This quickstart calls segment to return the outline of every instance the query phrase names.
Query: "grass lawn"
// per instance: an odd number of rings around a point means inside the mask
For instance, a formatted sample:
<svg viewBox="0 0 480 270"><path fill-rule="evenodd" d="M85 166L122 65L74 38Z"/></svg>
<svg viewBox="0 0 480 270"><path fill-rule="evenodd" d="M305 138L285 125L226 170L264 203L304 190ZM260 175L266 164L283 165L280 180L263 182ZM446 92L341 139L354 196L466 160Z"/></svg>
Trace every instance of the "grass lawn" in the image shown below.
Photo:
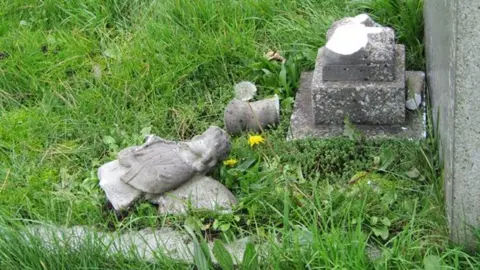
<svg viewBox="0 0 480 270"><path fill-rule="evenodd" d="M378 22L396 29L398 42L407 46L407 69L424 71L422 0L376 0L366 1L332 0L170 0L152 1L78 0L7 0L0 3L0 234L0 269L154 269L203 267L176 263L165 257L151 264L122 256L106 256L100 247L93 245L81 250L48 250L35 246L35 235L25 239L19 232L24 226L34 223L51 223L64 226L87 225L103 230L135 229L165 226L181 227L186 223L204 223L203 235L226 241L255 234L259 243L267 243L268 255L259 260L259 269L458 269L480 268L480 257L466 253L448 243L448 231L444 214L441 172L434 135L422 142L394 140L369 141L357 136L322 140L285 141L295 93L301 72L313 69L317 48L325 44L325 34L331 23L346 16L367 12ZM220 164L211 175L230 188L240 202L234 214L192 213L187 217L159 216L154 205L139 202L127 217L120 218L107 208L103 191L99 188L96 173L99 165L114 159L119 149L143 142L143 135L150 132L167 139L184 140L204 131L211 125L223 126L223 109L233 96L233 85L243 80L255 81L261 98L277 94L281 97L281 125L262 134L266 143L252 147L247 144L248 134L232 137L233 148L230 157L240 161L234 168ZM284 64L269 62L262 56L269 50L279 50L288 61ZM368 259L367 252L373 245L381 255L375 260Z"/></svg>

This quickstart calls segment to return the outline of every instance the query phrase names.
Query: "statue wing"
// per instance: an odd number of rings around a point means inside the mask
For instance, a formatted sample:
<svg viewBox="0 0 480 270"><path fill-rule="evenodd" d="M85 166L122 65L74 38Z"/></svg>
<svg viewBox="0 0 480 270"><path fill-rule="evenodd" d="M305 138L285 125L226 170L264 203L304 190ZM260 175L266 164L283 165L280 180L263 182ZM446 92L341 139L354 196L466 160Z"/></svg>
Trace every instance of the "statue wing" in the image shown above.
<svg viewBox="0 0 480 270"><path fill-rule="evenodd" d="M147 193L162 193L166 191L177 187L190 178L193 174L193 170L180 161L178 154L178 147L176 142L168 141L158 137L151 138L143 145L139 147L131 147L123 150L118 154L119 163L128 169L126 173L121 178L122 181L129 184L137 189Z"/></svg>

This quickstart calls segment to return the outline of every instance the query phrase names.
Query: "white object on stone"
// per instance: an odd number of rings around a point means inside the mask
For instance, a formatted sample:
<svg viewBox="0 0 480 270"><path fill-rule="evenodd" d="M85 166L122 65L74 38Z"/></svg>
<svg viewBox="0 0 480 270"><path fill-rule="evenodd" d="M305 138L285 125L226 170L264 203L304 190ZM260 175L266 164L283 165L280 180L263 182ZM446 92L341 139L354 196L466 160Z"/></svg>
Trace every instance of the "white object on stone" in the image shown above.
<svg viewBox="0 0 480 270"><path fill-rule="evenodd" d="M149 199L153 202L159 204L159 213L180 214L186 213L189 208L196 209L207 209L223 211L231 211L233 205L237 204L237 201L233 194L223 185L219 182L209 177L203 176L197 176L173 191L167 192L158 197Z"/></svg>
<svg viewBox="0 0 480 270"><path fill-rule="evenodd" d="M360 14L352 18L352 22L355 23L362 24L368 27L382 27L381 25L377 23L367 14L363 13L364 14Z"/></svg>
<svg viewBox="0 0 480 270"><path fill-rule="evenodd" d="M363 25L367 27L378 27L383 28L383 26L375 22L371 18L368 14L361 14L354 17L347 17L334 22L327 32L326 36L328 41L329 40L337 28L344 25L351 24L359 24Z"/></svg>
<svg viewBox="0 0 480 270"><path fill-rule="evenodd" d="M234 88L235 90L235 97L240 100L244 101L248 101L252 99L256 95L257 91L257 89L254 83L247 81L243 81L241 82L236 84Z"/></svg>
<svg viewBox="0 0 480 270"><path fill-rule="evenodd" d="M201 135L195 136L191 141L179 142L170 141L151 135L143 145L131 147L122 150L118 155L118 160L107 163L101 166L98 171L98 176L100 180L100 186L105 192L108 199L116 210L126 209L133 203L144 196L151 198L180 187L196 176L205 174L228 156L230 149L230 143L226 132L217 127L212 126Z"/></svg>
<svg viewBox="0 0 480 270"><path fill-rule="evenodd" d="M413 98L408 99L406 102L406 108L410 110L417 110L420 105L422 101L421 95L416 93L415 93Z"/></svg>
<svg viewBox="0 0 480 270"><path fill-rule="evenodd" d="M406 108L410 110L417 110L422 104L422 97L425 85L425 73L421 71L406 71L406 79L407 93Z"/></svg>
<svg viewBox="0 0 480 270"><path fill-rule="evenodd" d="M368 36L370 34L377 34L382 33L383 29L379 27L366 27L365 25L357 23L353 23L340 26L333 32L333 34L326 44L326 48L338 54L345 55L349 55L353 54L366 47L369 41Z"/></svg>

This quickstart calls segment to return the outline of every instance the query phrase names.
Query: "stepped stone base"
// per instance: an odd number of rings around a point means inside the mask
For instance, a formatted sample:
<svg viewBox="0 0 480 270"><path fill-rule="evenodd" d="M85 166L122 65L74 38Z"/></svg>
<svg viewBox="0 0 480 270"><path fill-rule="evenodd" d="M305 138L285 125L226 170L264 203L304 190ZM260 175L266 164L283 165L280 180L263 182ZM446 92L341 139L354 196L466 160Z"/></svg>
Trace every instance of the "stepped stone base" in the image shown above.
<svg viewBox="0 0 480 270"><path fill-rule="evenodd" d="M301 84L296 96L293 114L291 117L290 129L287 138L288 140L303 139L311 137L316 138L322 138L340 136L344 136L344 124L324 124L314 125L313 107L311 97L311 89L313 72L304 72L301 77ZM425 106L421 106L417 111L409 111L405 109L405 103L402 103L403 110L406 116L404 124L384 125L373 125L355 124L356 130L362 133L368 138L400 138L405 139L420 140L426 138L426 115Z"/></svg>
<svg viewBox="0 0 480 270"><path fill-rule="evenodd" d="M350 67L340 67L325 66L323 55L325 48L320 48L314 73L311 88L311 101L308 103L313 103L314 121L317 124L342 124L347 115L352 123L375 124L401 124L405 122L405 103L406 99L405 82L405 49L403 45L396 45L395 66L395 79L392 81L373 81L369 80L359 81L324 81L323 78L326 70L333 74L337 72L338 76L348 77L348 74L357 76L361 73L370 78L385 77L388 73L388 67L369 66L361 67L357 65Z"/></svg>

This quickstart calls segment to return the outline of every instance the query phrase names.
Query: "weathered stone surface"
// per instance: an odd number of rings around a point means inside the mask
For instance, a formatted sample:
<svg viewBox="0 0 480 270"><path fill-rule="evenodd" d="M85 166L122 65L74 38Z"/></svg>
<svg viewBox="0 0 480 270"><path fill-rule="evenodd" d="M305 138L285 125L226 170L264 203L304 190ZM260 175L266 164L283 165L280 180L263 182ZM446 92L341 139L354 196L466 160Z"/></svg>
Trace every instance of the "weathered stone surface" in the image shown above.
<svg viewBox="0 0 480 270"><path fill-rule="evenodd" d="M422 104L422 100L424 95L425 81L425 73L421 71L406 71L406 79L407 95L406 108L410 110L415 110L419 108Z"/></svg>
<svg viewBox="0 0 480 270"><path fill-rule="evenodd" d="M392 28L378 26L365 14L352 18L348 18L335 22L327 34L328 40L323 51L323 80L328 81L393 81L395 78L394 70L395 58L395 34Z"/></svg>
<svg viewBox="0 0 480 270"><path fill-rule="evenodd" d="M379 32L375 33L367 33L367 42L360 45L356 51L353 47L351 54L342 53L342 48L336 49L335 44L327 43L330 46L325 46L324 55L324 61L325 65L332 65L339 64L350 65L374 63L382 63L393 64L395 60L395 37L393 29L389 28L380 28ZM342 40L337 43L348 43L350 38L347 32L345 37L338 37ZM337 45L341 46L342 44Z"/></svg>
<svg viewBox="0 0 480 270"><path fill-rule="evenodd" d="M187 141L178 142L166 140L156 136L149 136L144 144L140 146L129 147L119 152L118 160L105 164L99 168L98 173L101 188L105 191L106 196L116 210L127 209L134 201L147 194L153 196L150 194L160 195L179 187L198 175L204 175L220 162L227 157L230 150L230 143L226 132L218 127L212 126L203 133Z"/></svg>
<svg viewBox="0 0 480 270"><path fill-rule="evenodd" d="M25 234L27 235L34 235L40 239L43 246L48 249L62 248L73 250L90 247L93 243L97 245L96 247L105 248L105 252L109 257L119 253L133 259L141 259L151 262L155 262L159 256L165 256L174 260L192 263L195 250L193 241L189 235L169 228L164 228L156 230L149 229L145 229L138 231L130 231L122 234L96 231L91 228L83 226L77 226L68 228L64 227L44 226L37 226L33 227L29 227ZM224 245L232 257L235 265L242 262L246 245L253 240L247 237ZM208 242L207 245L212 256L212 260L214 264L218 263L213 253L213 242Z"/></svg>
<svg viewBox="0 0 480 270"><path fill-rule="evenodd" d="M169 214L181 214L186 213L189 208L193 210L205 209L222 211L225 212L230 212L232 208L237 202L235 196L224 186L219 182L209 177L203 176L197 176L185 184L174 190L157 197L146 198L159 205L159 212Z"/></svg>
<svg viewBox="0 0 480 270"><path fill-rule="evenodd" d="M253 102L246 102L235 98L229 102L224 113L224 122L227 132L231 134L236 134L245 131L260 131L271 126L278 124L280 120L280 108L279 99L277 95L272 98L268 98Z"/></svg>
<svg viewBox="0 0 480 270"><path fill-rule="evenodd" d="M118 160L114 160L103 165L99 168L98 172L98 176L100 180L99 185L104 191L108 199L114 208L119 210L128 208L131 204L137 200L142 197L143 192L127 184L121 180L121 176L127 172L127 169L123 167L119 164Z"/></svg>
<svg viewBox="0 0 480 270"><path fill-rule="evenodd" d="M426 0L424 5L425 25L425 35L427 67L427 79L434 120L440 143L440 151L444 167L443 175L445 184L446 210L452 239L455 243L464 245L472 249L479 250L477 229L480 228L480 183L479 179L480 171L480 76L480 16L478 0L446 1Z"/></svg>
<svg viewBox="0 0 480 270"><path fill-rule="evenodd" d="M403 45L397 45L396 52L395 75L395 80L391 82L381 81L377 82L363 81L349 81L345 82L329 81L323 81L323 48L320 48L318 55L311 88L312 93L311 100L313 104L314 118L314 124L342 124L347 116L352 123L371 124L403 124L405 120L405 51Z"/></svg>
<svg viewBox="0 0 480 270"><path fill-rule="evenodd" d="M360 65L331 65L323 66L323 79L326 81L394 81L395 79L394 65L388 64L362 64Z"/></svg>
<svg viewBox="0 0 480 270"><path fill-rule="evenodd" d="M302 73L300 86L297 92L293 112L291 118L290 129L286 139L293 140L309 138L320 138L344 136L344 124L325 124L315 125L314 120L311 96L311 89L313 72ZM424 106L420 110L414 111L406 111L406 119L405 123L396 125L374 125L356 124L354 128L369 138L396 138L420 140L426 138L426 112Z"/></svg>
<svg viewBox="0 0 480 270"><path fill-rule="evenodd" d="M395 71L394 67L395 61L395 55L394 33L392 29L388 28L382 28L366 27L360 24L347 24L338 28L323 49L322 61L323 65L323 80L328 81L393 81L395 78Z"/></svg>

